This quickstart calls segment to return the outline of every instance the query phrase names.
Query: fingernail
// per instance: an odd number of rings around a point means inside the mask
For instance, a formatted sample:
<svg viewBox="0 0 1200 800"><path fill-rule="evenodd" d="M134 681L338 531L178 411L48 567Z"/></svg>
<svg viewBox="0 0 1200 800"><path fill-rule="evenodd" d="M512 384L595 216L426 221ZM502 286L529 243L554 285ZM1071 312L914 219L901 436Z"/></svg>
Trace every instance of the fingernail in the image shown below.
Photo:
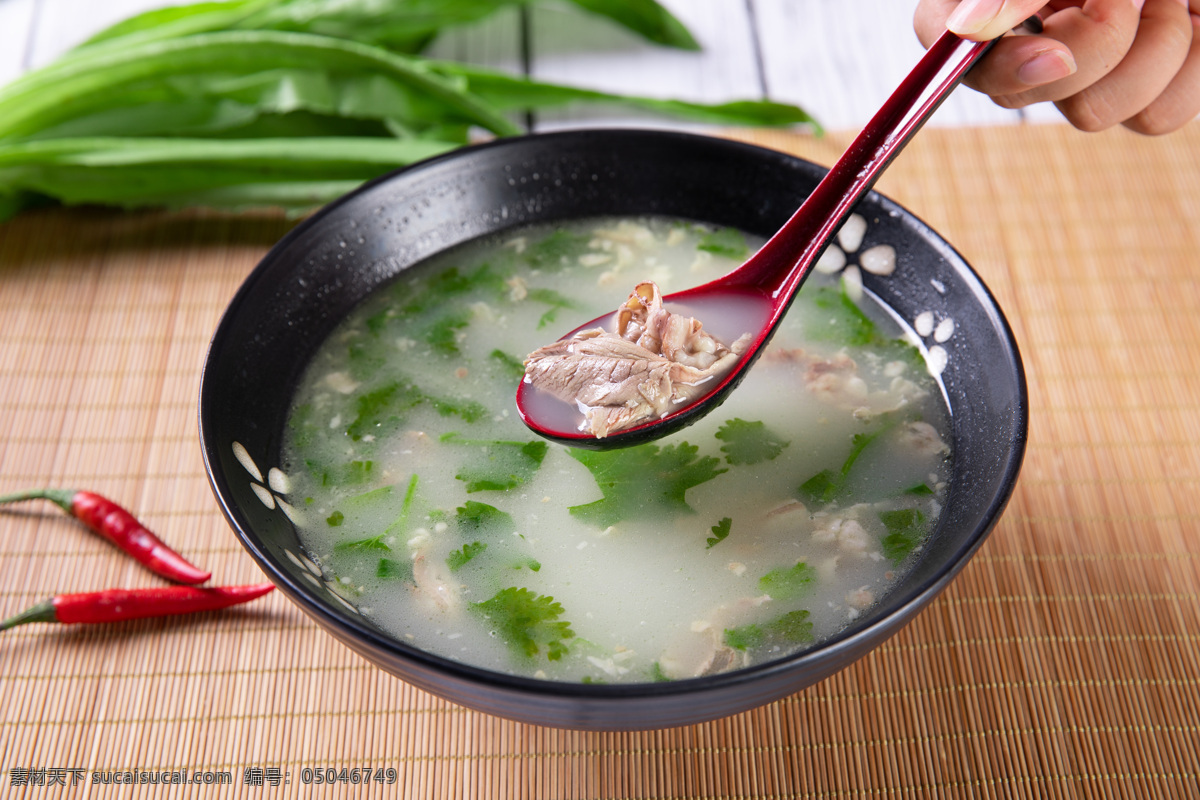
<svg viewBox="0 0 1200 800"><path fill-rule="evenodd" d="M958 36L970 35L980 32L993 20L1003 7L1003 0L963 0L954 10L947 19L947 28Z"/></svg>
<svg viewBox="0 0 1200 800"><path fill-rule="evenodd" d="M1021 65L1018 69L1017 75L1019 80L1027 86L1040 86L1069 76L1076 72L1077 66L1071 54L1056 49L1038 54Z"/></svg>

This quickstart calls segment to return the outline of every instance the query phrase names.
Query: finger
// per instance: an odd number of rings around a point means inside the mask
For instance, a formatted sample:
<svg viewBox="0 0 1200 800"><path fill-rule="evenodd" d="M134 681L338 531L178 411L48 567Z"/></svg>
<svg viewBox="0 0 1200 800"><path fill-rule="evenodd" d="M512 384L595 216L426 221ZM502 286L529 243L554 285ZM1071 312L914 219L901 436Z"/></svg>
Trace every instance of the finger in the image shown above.
<svg viewBox="0 0 1200 800"><path fill-rule="evenodd" d="M1142 10L1135 40L1126 54L1110 72L1095 83L1057 103L1058 108L1075 127L1085 131L1098 131L1130 120L1152 104L1168 87L1187 59L1192 40L1191 18L1187 8L1177 0L1146 0Z"/></svg>
<svg viewBox="0 0 1200 800"><path fill-rule="evenodd" d="M1078 68L1072 51L1061 43L1044 36L1022 35L1006 37L996 44L986 58L970 71L964 80L966 85L992 97L1007 99L1002 105L1012 108L1023 106L1023 94L1033 88L1066 78L1074 74Z"/></svg>
<svg viewBox="0 0 1200 800"><path fill-rule="evenodd" d="M1084 90L1097 82L1114 69L1129 52L1138 30L1140 9L1128 0L1088 0L1081 6L1066 7L1043 18L1044 36L1060 43L1075 57L1077 70L1067 77L1008 95L995 96L996 102L1005 107L1016 108L1038 102L1063 100Z"/></svg>
<svg viewBox="0 0 1200 800"><path fill-rule="evenodd" d="M1038 12L1045 4L1045 0L965 0L957 4L946 19L946 27L952 32L961 37L979 41L994 39L1021 24L1024 20Z"/></svg>
<svg viewBox="0 0 1200 800"><path fill-rule="evenodd" d="M914 29L921 44L927 49L939 36L946 31L946 19L959 3L959 0L920 0L914 13Z"/></svg>
<svg viewBox="0 0 1200 800"><path fill-rule="evenodd" d="M914 13L914 29L922 45L927 48L942 34L947 30L947 19L964 4L957 0L920 0ZM1016 28L1043 7L1045 0L1023 3L1021 8L1031 8L1032 10L1020 17L1010 28ZM979 39L978 35L964 38ZM1001 33L1009 30L1004 28Z"/></svg>
<svg viewBox="0 0 1200 800"><path fill-rule="evenodd" d="M1200 115L1200 0L1196 0L1194 6L1197 10L1190 13L1191 39L1189 51L1182 66L1163 92L1147 107L1123 124L1137 132L1150 135L1165 134L1178 129Z"/></svg>

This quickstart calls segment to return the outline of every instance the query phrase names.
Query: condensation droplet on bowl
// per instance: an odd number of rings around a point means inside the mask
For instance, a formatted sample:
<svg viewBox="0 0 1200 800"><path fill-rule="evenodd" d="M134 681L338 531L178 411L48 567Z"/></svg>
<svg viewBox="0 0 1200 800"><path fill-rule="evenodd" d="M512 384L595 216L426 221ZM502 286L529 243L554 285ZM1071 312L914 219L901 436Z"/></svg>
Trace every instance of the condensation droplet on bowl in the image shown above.
<svg viewBox="0 0 1200 800"><path fill-rule="evenodd" d="M251 487L254 492L262 503L269 509L275 508L275 499L271 492L265 487L255 482L251 482Z"/></svg>
<svg viewBox="0 0 1200 800"><path fill-rule="evenodd" d="M937 377L941 375L948 363L948 354L946 350L940 346L936 345L929 349L927 356L927 362L929 371L933 376Z"/></svg>
<svg viewBox="0 0 1200 800"><path fill-rule="evenodd" d="M873 274L883 276L891 275L895 271L896 261L895 249L889 245L877 245L862 253L859 257L859 263L863 269Z"/></svg>
<svg viewBox="0 0 1200 800"><path fill-rule="evenodd" d="M272 467L268 472L268 484L272 490L280 494L290 494L290 480L286 474L278 468Z"/></svg>
<svg viewBox="0 0 1200 800"><path fill-rule="evenodd" d="M818 272L826 274L832 274L841 270L846 264L846 256L844 251L835 244L830 244L816 262L815 268Z"/></svg>
<svg viewBox="0 0 1200 800"><path fill-rule="evenodd" d="M244 446L239 442L235 441L232 445L232 450L234 455L237 460L255 480L261 482L263 479L261 472Z"/></svg>
<svg viewBox="0 0 1200 800"><path fill-rule="evenodd" d="M913 322L914 330L922 337L927 337L934 331L934 317L932 311L925 311L918 314Z"/></svg>
<svg viewBox="0 0 1200 800"><path fill-rule="evenodd" d="M845 251L852 252L857 250L861 245L867 226L865 218L858 214L852 214L846 220L837 234L837 242Z"/></svg>
<svg viewBox="0 0 1200 800"><path fill-rule="evenodd" d="M940 343L945 342L953 335L955 328L955 324L952 318L946 318L939 323L933 333L933 337L935 341Z"/></svg>
<svg viewBox="0 0 1200 800"><path fill-rule="evenodd" d="M842 274L842 279L843 287L848 297L856 302L862 301L863 293L863 284L861 271L855 266L851 266L846 268Z"/></svg>

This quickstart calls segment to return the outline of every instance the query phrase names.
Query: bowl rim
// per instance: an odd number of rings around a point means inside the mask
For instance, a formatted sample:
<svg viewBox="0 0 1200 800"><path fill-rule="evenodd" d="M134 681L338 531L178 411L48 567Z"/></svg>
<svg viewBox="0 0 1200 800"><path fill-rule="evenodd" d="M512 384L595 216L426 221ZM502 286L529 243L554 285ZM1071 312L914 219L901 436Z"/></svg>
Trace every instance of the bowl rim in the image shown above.
<svg viewBox="0 0 1200 800"><path fill-rule="evenodd" d="M1028 393L1025 371L1010 324L990 290L961 253L913 212L874 190L863 200L876 203L885 211L903 216L921 235L961 266L955 270L987 313L1006 347L1007 363L1001 366L1012 371L1019 389L1013 409L1015 434L998 469L1004 476L982 519L942 560L942 564L925 581L911 587L897 585L888 596L886 613L873 614L815 645L789 655L723 673L661 682L594 684L534 678L491 670L441 656L405 643L355 619L314 596L278 559L261 545L257 533L245 523L229 493L229 478L221 468L215 438L206 413L210 371L222 348L228 325L243 307L257 282L266 279L267 268L301 237L342 208L386 184L411 179L445 163L534 141L551 145L558 141L615 138L695 145L699 141L756 159L782 159L822 173L827 169L805 158L748 142L685 131L632 128L568 129L510 137L470 145L405 166L370 180L315 212L282 236L246 276L222 313L204 356L197 413L204 471L223 515L244 548L282 592L327 631L356 651L352 638L414 666L463 683L502 689L516 696L636 702L642 699L698 695L788 674L808 662L842 661L894 634L951 581L984 542L1010 501L1025 453L1028 434Z"/></svg>

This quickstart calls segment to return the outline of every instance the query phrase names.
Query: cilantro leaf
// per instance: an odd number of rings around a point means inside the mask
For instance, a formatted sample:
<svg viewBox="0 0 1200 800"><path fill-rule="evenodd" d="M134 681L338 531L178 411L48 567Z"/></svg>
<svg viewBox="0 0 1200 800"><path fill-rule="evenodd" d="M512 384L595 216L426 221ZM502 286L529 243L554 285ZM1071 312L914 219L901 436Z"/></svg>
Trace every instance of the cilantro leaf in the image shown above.
<svg viewBox="0 0 1200 800"><path fill-rule="evenodd" d="M801 499L810 505L825 505L842 498L847 490L850 475L854 464L868 446L896 424L887 421L881 428L869 433L859 433L852 436L850 453L838 471L826 469L804 482L798 489Z"/></svg>
<svg viewBox="0 0 1200 800"><path fill-rule="evenodd" d="M579 308L579 304L567 297L555 291L544 288L535 288L528 291L528 299L547 305L550 307L540 318L536 328L541 329L555 321L558 310ZM522 366L522 375L524 370Z"/></svg>
<svg viewBox="0 0 1200 800"><path fill-rule="evenodd" d="M336 510L325 520L330 527L337 527L343 524L344 520L344 514L340 511Z"/></svg>
<svg viewBox="0 0 1200 800"><path fill-rule="evenodd" d="M507 490L523 485L540 467L549 448L545 441L499 441L463 439L457 433L446 433L439 440L450 444L477 448L479 457L473 462L462 468L454 477L464 482L468 493L489 490Z"/></svg>
<svg viewBox="0 0 1200 800"><path fill-rule="evenodd" d="M418 476L415 472L410 478L400 512L396 518L385 531L385 535L397 535L406 533L408 528L408 521L415 496L418 483Z"/></svg>
<svg viewBox="0 0 1200 800"><path fill-rule="evenodd" d="M359 441L369 433L385 433L399 426L402 421L402 413L415 407L425 400L425 396L412 382L405 380L397 380L358 396L356 400L356 417L345 430L352 440Z"/></svg>
<svg viewBox="0 0 1200 800"><path fill-rule="evenodd" d="M457 415L470 424L488 415L488 409L483 404L469 400L454 400L437 397L428 397L430 404L443 416Z"/></svg>
<svg viewBox="0 0 1200 800"><path fill-rule="evenodd" d="M901 509L879 513L879 517L889 532L882 540L883 555L896 564L901 563L921 542L927 534L926 516L918 509Z"/></svg>
<svg viewBox="0 0 1200 800"><path fill-rule="evenodd" d="M380 558L377 565L376 572L376 577L380 579L389 580L399 579L413 582L413 573L411 561L402 561L386 558Z"/></svg>
<svg viewBox="0 0 1200 800"><path fill-rule="evenodd" d="M770 571L760 578L759 585L761 590L775 600L790 600L807 592L817 577L816 570L802 561L789 568L782 568Z"/></svg>
<svg viewBox="0 0 1200 800"><path fill-rule="evenodd" d="M391 547L383 541L385 534L376 535L378 536L353 541L340 543L335 546L335 551L358 550L374 550L391 551Z"/></svg>
<svg viewBox="0 0 1200 800"><path fill-rule="evenodd" d="M775 459L789 444L765 426L762 421L747 422L737 417L726 422L714 436L727 443L720 448L726 455L727 462L731 464L754 464Z"/></svg>
<svg viewBox="0 0 1200 800"><path fill-rule="evenodd" d="M468 310L455 310L439 318L429 325L419 334L421 339L433 347L435 351L448 355L456 355L460 354L458 335L460 330L470 325L471 315Z"/></svg>
<svg viewBox="0 0 1200 800"><path fill-rule="evenodd" d="M494 531L498 529L504 532L510 532L515 529L515 524L511 515L489 504L468 500L464 505L456 509L456 519L459 530L477 535L483 532Z"/></svg>
<svg viewBox="0 0 1200 800"><path fill-rule="evenodd" d="M826 315L814 314L809 316L809 333L815 340L835 342L855 347L874 348L892 360L902 360L923 367L924 361L919 349L902 339L885 336L874 321L869 318L843 288L822 287L813 294L815 307Z"/></svg>
<svg viewBox="0 0 1200 800"><path fill-rule="evenodd" d="M488 356L498 363L508 376L516 380L523 378L525 371L525 367L522 361L499 349L495 349Z"/></svg>
<svg viewBox="0 0 1200 800"><path fill-rule="evenodd" d="M535 657L545 648L546 658L552 661L560 660L569 650L564 643L575 635L568 622L559 620L563 613L563 607L550 596L539 595L522 587L510 587L502 590L488 600L471 604L469 609L481 615L492 624L493 628L516 653L527 658Z"/></svg>
<svg viewBox="0 0 1200 800"><path fill-rule="evenodd" d="M355 459L339 467L330 467L320 471L321 481L321 486L346 486L362 484L368 482L374 475L374 462L370 460L359 460ZM306 464L314 473L321 468L314 461L307 461Z"/></svg>
<svg viewBox="0 0 1200 800"><path fill-rule="evenodd" d="M476 541L465 545L461 549L451 551L446 561L447 565L452 572L459 570L487 548L487 543Z"/></svg>
<svg viewBox="0 0 1200 800"><path fill-rule="evenodd" d="M395 430L404 422L404 413L427 402L443 416L457 415L470 424L488 415L488 409L483 405L472 400L437 397L426 393L408 379L398 379L359 396L356 401L356 417L345 430L352 440L359 441L369 434L380 436Z"/></svg>
<svg viewBox="0 0 1200 800"><path fill-rule="evenodd" d="M591 472L604 496L601 500L568 508L570 513L585 522L605 528L632 516L695 512L685 500L686 491L728 471L718 467L720 460L711 456L697 457L698 448L684 442L662 448L649 444L617 450L593 450L571 449L570 454Z"/></svg>
<svg viewBox="0 0 1200 800"><path fill-rule="evenodd" d="M708 233L702 237L697 246L699 250L743 261L749 254L749 249L744 236L739 230L733 228L725 227Z"/></svg>
<svg viewBox="0 0 1200 800"><path fill-rule="evenodd" d="M495 295L503 295L507 290L504 275L494 271L490 265L485 263L481 265L472 272L464 274L456 267L451 267L420 281L397 284L396 291L405 293L405 301L401 316L414 314L445 303L448 298L477 290L487 291Z"/></svg>
<svg viewBox="0 0 1200 800"><path fill-rule="evenodd" d="M732 518L726 517L710 528L713 535L707 539L707 545L706 549L710 549L728 537L731 527Z"/></svg>
<svg viewBox="0 0 1200 800"><path fill-rule="evenodd" d="M755 623L724 630L724 644L739 650L746 650L769 646L788 646L813 642L812 623L808 621L809 612L805 610L796 610L783 615L761 625Z"/></svg>
<svg viewBox="0 0 1200 800"><path fill-rule="evenodd" d="M529 244L523 254L525 261L530 267L547 271L558 270L569 263L576 254L582 251L590 240L590 235L580 232L557 229L540 239Z"/></svg>

